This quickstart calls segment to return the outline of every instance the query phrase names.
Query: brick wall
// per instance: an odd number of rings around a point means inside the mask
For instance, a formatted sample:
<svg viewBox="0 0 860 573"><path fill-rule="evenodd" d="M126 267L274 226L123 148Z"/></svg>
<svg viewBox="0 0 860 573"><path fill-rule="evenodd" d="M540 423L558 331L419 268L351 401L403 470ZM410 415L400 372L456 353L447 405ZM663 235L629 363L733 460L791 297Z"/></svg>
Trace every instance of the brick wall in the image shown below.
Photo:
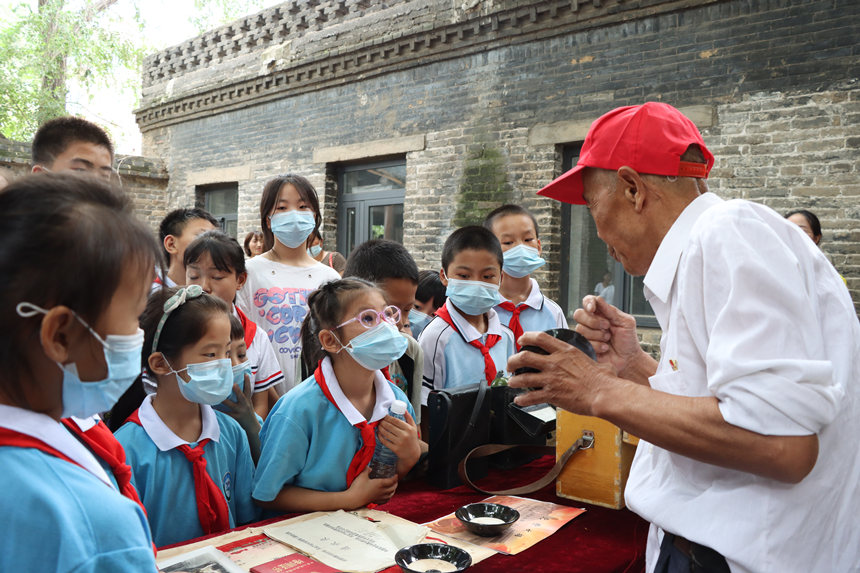
<svg viewBox="0 0 860 573"><path fill-rule="evenodd" d="M680 107L699 105L709 110L705 139L719 159L711 187L724 196L748 196L781 210L796 203L820 211L826 231L824 247L849 282L855 302L860 305L860 270L857 259L860 228L851 193L856 194L856 166L848 159L859 138L856 108L860 3L846 1L642 1L568 2L468 2L469 9L451 11L452 2L423 2L442 17L415 25L425 12L413 2L401 3L402 13L367 7L336 16L342 19L298 35L337 41L336 52L302 52L268 69L237 66L234 76L211 66L212 78L191 88L194 72L174 71L158 93L153 82L138 114L147 155L164 157L170 174L168 201L170 208L193 203L194 185L239 172L239 222L240 234L259 226L258 201L264 182L274 174L292 171L307 175L324 197L326 241L330 245L337 227L335 164L314 161L315 150L410 136L424 136L423 149L408 149L404 241L422 267L438 266L439 251L456 218L470 214L466 199L511 198L536 211L550 264L537 276L553 296L558 294L560 268L560 204L535 197L534 192L561 172L560 144L581 139L589 122L612 107L658 99ZM569 123L585 126L553 141L533 141L534 130ZM301 41L293 34L290 50Z"/></svg>

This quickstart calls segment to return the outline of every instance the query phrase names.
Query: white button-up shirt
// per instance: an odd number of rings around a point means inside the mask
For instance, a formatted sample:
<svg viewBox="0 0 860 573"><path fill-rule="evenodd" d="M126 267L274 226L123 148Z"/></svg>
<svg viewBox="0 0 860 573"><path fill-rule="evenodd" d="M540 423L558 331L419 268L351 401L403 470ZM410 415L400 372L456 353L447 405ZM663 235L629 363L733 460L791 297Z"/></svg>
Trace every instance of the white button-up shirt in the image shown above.
<svg viewBox="0 0 860 573"><path fill-rule="evenodd" d="M648 572L653 570L663 530L716 549L725 556L733 572L838 572L860 570L860 458L856 439L860 434L858 387L860 383L860 328L848 291L834 268L808 237L769 208L742 200L725 201L707 192L688 205L664 238L644 279L645 293L662 328L661 361L650 383L654 389L678 395L716 397L726 422L761 434L789 436L819 434L819 456L813 471L799 484L788 484L747 473L705 464L640 441L626 488L627 505L653 524L648 547Z"/></svg>

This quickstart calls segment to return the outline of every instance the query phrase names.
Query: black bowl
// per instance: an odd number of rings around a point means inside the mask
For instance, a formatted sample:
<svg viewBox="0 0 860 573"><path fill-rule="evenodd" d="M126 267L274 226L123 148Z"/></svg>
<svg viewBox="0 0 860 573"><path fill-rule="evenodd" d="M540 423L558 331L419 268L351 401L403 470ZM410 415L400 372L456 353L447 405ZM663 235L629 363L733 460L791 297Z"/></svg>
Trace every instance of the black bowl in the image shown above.
<svg viewBox="0 0 860 573"><path fill-rule="evenodd" d="M433 572L437 569L413 569L409 566L418 561L434 559L444 561L455 566L457 572L463 571L471 565L472 561L471 556L464 550L457 547L438 543L422 543L400 549L395 556L395 563L406 573Z"/></svg>
<svg viewBox="0 0 860 573"><path fill-rule="evenodd" d="M468 530L479 535L488 537L499 535L519 519L520 515L518 511L510 507L498 504L488 503L473 503L462 507L456 510L455 515L464 525ZM485 523L475 522L479 518L491 518L502 521L499 523Z"/></svg>
<svg viewBox="0 0 860 573"><path fill-rule="evenodd" d="M575 347L594 360L596 360L596 355L590 342L582 335L570 329L560 328L545 330L546 333L555 338L563 341ZM524 346L520 350L533 352L538 354L547 355L546 351L539 347L533 346ZM524 367L516 370L513 375L535 372L539 372L538 370L530 367Z"/></svg>

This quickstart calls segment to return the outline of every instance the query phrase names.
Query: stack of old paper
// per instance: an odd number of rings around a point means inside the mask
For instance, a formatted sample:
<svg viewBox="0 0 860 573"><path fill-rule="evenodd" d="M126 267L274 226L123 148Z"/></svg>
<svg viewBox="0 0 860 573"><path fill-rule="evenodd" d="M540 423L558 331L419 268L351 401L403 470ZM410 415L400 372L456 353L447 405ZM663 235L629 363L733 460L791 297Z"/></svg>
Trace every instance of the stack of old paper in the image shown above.
<svg viewBox="0 0 860 573"><path fill-rule="evenodd" d="M304 573L320 570L305 562L290 565L303 554L335 570L350 573L373 573L395 565L393 556L400 548L419 543L443 543L457 546L467 551L475 564L496 553L492 550L434 532L423 526L378 510L362 509L352 512L318 512L287 519L265 527L254 527L201 541L196 543L159 552L158 566L162 572L257 571L282 571L294 573ZM278 568L265 566L279 563ZM285 559L291 564L282 564Z"/></svg>

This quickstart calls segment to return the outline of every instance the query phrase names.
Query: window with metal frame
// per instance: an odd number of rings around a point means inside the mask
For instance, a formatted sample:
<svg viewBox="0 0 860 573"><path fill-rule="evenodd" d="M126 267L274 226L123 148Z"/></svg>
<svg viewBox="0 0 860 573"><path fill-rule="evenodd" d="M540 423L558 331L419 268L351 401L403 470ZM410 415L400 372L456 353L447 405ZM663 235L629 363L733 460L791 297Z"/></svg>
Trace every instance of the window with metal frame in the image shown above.
<svg viewBox="0 0 860 573"><path fill-rule="evenodd" d="M197 205L205 209L214 216L219 223L220 229L233 238L237 238L238 226L238 182L198 186L196 189Z"/></svg>

